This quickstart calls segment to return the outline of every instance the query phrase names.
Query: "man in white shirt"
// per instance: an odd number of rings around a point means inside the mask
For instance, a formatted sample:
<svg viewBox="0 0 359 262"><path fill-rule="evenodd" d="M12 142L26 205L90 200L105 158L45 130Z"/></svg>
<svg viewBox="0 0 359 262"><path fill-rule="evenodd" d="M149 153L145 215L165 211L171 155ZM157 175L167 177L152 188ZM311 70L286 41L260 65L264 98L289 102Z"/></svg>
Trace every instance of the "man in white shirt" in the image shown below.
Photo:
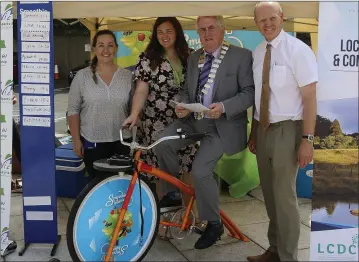
<svg viewBox="0 0 359 262"><path fill-rule="evenodd" d="M263 255L247 257L250 262L281 261L297 261L298 245L300 230L300 218L296 192L296 178L299 167L304 168L313 159L313 142L316 119L316 84L318 77L316 57L311 49L305 43L283 31L282 27L283 19L283 12L278 2L262 2L256 5L254 12L256 25L266 40L253 51L253 69L255 85L255 101L254 116L251 133L248 144L250 151L256 155L263 194L270 222L268 230L269 248Z"/></svg>

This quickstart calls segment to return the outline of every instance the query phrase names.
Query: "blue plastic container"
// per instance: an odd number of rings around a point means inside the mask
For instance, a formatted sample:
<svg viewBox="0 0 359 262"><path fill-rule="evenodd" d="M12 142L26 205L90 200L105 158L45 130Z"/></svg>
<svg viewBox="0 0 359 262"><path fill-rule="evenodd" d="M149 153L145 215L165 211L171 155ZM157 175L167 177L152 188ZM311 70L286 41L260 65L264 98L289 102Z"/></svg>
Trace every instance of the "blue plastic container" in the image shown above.
<svg viewBox="0 0 359 262"><path fill-rule="evenodd" d="M56 153L56 193L58 197L76 198L81 191L87 184L89 180L86 175L86 171L84 163L82 159L78 158L72 150L67 148L56 148L55 155Z"/></svg>
<svg viewBox="0 0 359 262"><path fill-rule="evenodd" d="M310 162L305 168L301 169L298 170L296 185L297 197L310 199L312 198L312 194L313 174L313 162Z"/></svg>
<svg viewBox="0 0 359 262"><path fill-rule="evenodd" d="M65 144L58 147L58 149L64 149L73 150L73 143L67 143L69 144Z"/></svg>

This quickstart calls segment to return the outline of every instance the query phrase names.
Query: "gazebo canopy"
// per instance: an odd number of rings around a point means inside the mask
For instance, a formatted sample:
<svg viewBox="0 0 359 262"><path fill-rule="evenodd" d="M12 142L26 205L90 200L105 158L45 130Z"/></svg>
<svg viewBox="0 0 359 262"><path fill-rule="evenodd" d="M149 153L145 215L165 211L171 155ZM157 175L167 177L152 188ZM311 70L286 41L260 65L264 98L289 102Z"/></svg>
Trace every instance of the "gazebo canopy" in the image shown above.
<svg viewBox="0 0 359 262"><path fill-rule="evenodd" d="M85 1L62 1L60 2L53 2L54 14L54 19L69 19L73 18L80 19L91 30L98 28L105 27L112 30L121 31L151 30L155 18L161 16L175 16L178 18L185 29L194 29L196 16L201 15L224 15L228 30L257 30L253 20L253 12L256 2L240 1L152 1L148 2L138 1L116 1L112 2L104 1L91 2ZM286 31L307 32L317 32L317 21L319 6L319 2L310 2L303 1L299 2L280 2L286 19L284 27ZM17 2L14 2L14 18L16 18L16 12Z"/></svg>

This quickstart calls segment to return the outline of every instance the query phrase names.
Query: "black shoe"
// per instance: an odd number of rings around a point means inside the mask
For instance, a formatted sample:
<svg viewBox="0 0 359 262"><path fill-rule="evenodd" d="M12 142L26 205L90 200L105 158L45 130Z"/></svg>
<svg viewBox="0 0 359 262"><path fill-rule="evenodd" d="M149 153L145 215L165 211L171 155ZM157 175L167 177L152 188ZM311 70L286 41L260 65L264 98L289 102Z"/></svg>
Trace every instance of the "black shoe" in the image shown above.
<svg viewBox="0 0 359 262"><path fill-rule="evenodd" d="M174 207L181 206L182 206L182 199L174 199L170 197L167 195L166 195L160 200L159 204L160 208Z"/></svg>
<svg viewBox="0 0 359 262"><path fill-rule="evenodd" d="M207 224L207 225L205 230L201 236L195 244L195 249L205 249L213 245L219 240L221 239L221 235L225 234L224 233L224 228L222 223L217 224L219 225Z"/></svg>

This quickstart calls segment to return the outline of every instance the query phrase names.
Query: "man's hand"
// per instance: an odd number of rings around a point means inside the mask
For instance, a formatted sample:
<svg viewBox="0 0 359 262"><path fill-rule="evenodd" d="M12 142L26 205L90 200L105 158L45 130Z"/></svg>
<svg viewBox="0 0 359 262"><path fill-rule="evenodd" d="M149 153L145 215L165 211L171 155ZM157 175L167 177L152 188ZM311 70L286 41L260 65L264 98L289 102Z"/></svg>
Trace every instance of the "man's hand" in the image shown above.
<svg viewBox="0 0 359 262"><path fill-rule="evenodd" d="M256 154L256 140L253 134L253 132L251 132L248 142L248 147L249 151L253 154Z"/></svg>
<svg viewBox="0 0 359 262"><path fill-rule="evenodd" d="M176 105L175 110L175 112L178 118L183 118L187 116L190 112L191 111L181 106Z"/></svg>
<svg viewBox="0 0 359 262"><path fill-rule="evenodd" d="M256 154L257 136L257 131L259 122L254 118L255 107L254 109L253 107L252 112L252 117L251 130L250 135L248 141L248 147L249 151L253 154Z"/></svg>
<svg viewBox="0 0 359 262"><path fill-rule="evenodd" d="M302 140L301 144L298 151L298 159L299 167L301 168L305 168L313 159L313 144L306 140Z"/></svg>
<svg viewBox="0 0 359 262"><path fill-rule="evenodd" d="M218 119L223 113L223 107L221 103L214 103L208 106L210 110L206 112L207 117L213 119Z"/></svg>

